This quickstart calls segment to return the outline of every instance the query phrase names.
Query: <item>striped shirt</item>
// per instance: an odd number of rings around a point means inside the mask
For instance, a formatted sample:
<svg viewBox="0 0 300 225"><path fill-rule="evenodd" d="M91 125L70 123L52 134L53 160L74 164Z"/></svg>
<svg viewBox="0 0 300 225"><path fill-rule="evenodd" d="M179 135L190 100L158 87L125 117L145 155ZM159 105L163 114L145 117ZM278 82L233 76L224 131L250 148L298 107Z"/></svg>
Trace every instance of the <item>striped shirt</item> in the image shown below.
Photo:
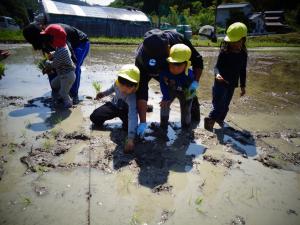
<svg viewBox="0 0 300 225"><path fill-rule="evenodd" d="M47 60L46 65L46 67L48 67L56 70L57 74L60 75L68 73L72 71L75 71L75 67L72 61L71 57L71 53L69 49L66 44L66 46L61 48L57 48L53 55L53 60L51 61Z"/></svg>

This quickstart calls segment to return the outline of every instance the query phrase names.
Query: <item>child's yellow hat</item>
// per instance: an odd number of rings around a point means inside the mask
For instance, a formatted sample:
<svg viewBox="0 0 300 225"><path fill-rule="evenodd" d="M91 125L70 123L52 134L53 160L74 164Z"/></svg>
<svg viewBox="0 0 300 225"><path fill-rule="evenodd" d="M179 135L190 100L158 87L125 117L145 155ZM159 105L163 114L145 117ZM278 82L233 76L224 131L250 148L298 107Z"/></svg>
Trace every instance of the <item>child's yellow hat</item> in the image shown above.
<svg viewBox="0 0 300 225"><path fill-rule="evenodd" d="M129 64L127 65L122 66L122 67L118 72L118 76L130 81L134 83L139 83L140 79L140 73L139 69L135 65Z"/></svg>
<svg viewBox="0 0 300 225"><path fill-rule="evenodd" d="M228 28L226 32L226 37L225 35L224 41L229 42L236 42L243 38L247 36L247 28L245 24L240 22L236 22L236 23L231 24Z"/></svg>
<svg viewBox="0 0 300 225"><path fill-rule="evenodd" d="M190 59L191 57L191 50L187 45L183 44L176 44L172 46L170 50L170 54L167 60L170 63L180 63L187 62L187 66L186 69L185 74L188 74L188 68L190 67L191 63Z"/></svg>

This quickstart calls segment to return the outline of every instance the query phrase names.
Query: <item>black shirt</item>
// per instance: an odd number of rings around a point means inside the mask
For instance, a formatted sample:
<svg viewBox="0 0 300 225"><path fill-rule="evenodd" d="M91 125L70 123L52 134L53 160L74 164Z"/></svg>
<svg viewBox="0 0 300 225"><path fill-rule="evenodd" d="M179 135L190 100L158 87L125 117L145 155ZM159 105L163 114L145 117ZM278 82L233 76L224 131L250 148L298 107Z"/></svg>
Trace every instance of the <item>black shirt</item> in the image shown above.
<svg viewBox="0 0 300 225"><path fill-rule="evenodd" d="M215 66L218 70L221 76L228 82L230 86L236 87L238 86L238 82L240 79L240 86L245 88L246 84L246 76L247 58L247 54L246 52L242 50L243 51L237 53L223 50L221 50L220 54L219 54L216 66Z"/></svg>

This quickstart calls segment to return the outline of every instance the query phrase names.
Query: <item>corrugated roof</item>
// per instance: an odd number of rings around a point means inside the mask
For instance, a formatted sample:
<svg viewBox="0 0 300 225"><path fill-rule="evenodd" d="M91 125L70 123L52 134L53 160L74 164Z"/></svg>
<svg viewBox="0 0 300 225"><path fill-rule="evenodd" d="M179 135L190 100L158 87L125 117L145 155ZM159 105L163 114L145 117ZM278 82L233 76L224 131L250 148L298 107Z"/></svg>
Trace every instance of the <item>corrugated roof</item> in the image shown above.
<svg viewBox="0 0 300 225"><path fill-rule="evenodd" d="M251 4L248 3L230 3L226 4L222 4L217 7L218 9L222 9L237 8L242 8L247 6Z"/></svg>
<svg viewBox="0 0 300 225"><path fill-rule="evenodd" d="M148 18L143 12L136 10L131 10L115 8L110 7L92 6L81 6L72 4L68 4L49 0L42 0L43 5L46 13L52 14L67 15L86 17L112 19L131 21L150 22Z"/></svg>

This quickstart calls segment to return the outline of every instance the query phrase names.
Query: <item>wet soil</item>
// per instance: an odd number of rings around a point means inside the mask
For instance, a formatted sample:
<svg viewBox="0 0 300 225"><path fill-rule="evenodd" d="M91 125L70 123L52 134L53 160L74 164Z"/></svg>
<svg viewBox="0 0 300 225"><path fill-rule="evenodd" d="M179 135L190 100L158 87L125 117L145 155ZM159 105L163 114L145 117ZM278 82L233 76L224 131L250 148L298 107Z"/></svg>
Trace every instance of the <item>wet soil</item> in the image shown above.
<svg viewBox="0 0 300 225"><path fill-rule="evenodd" d="M149 128L144 139L137 139L134 154L123 154L126 134L121 128L120 120L111 120L100 130L90 126L89 115L94 109L110 98L99 101L92 100L96 92L90 87L93 80L101 80L105 89L114 79L114 73L123 63L132 63L133 47L118 47L113 52L110 48L98 46L92 49L83 71L81 103L70 110L66 111L52 107L47 81L43 76L21 77L22 70L28 71L32 74L39 74L33 63L36 58L27 59L23 62L22 57L32 54L27 46L13 46L12 51L15 55L7 64L8 75L0 82L0 125L1 150L0 159L0 214L5 216L0 219L0 224L34 224L38 221L49 224L67 224L71 221L76 224L192 224L200 219L205 224L298 224L300 208L299 176L300 166L300 133L299 126L300 98L299 79L294 75L300 72L300 66L293 64L300 53L299 49L288 52L250 50L248 95L243 98L238 98L238 89L232 103L224 129L216 125L212 133L203 128L203 119L190 130L182 130L179 123L180 119L179 106L176 100L172 106L169 126L166 133L159 128L159 106L160 96L158 84L152 81L150 87L150 103L153 107L148 113ZM209 68L213 65L217 53L217 49L206 49L203 54L206 65L199 94L202 118L207 115L211 107L210 99L212 79ZM64 214L58 209L56 201L65 207ZM20 90L24 85L28 85L28 89ZM16 89L14 94L12 88Z"/></svg>

